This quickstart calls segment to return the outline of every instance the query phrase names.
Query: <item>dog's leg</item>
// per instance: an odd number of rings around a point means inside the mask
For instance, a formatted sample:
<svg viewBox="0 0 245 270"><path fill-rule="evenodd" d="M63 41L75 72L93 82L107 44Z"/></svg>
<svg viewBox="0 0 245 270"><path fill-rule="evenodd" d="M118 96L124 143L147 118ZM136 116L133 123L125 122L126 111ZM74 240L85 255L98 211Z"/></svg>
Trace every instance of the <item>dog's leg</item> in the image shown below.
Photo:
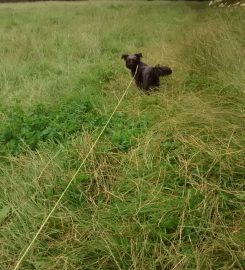
<svg viewBox="0 0 245 270"><path fill-rule="evenodd" d="M143 77L143 88L146 92L147 91L150 89L150 73L145 73Z"/></svg>
<svg viewBox="0 0 245 270"><path fill-rule="evenodd" d="M135 83L137 87L141 89L142 87L142 83L140 81L136 80L135 79Z"/></svg>
<svg viewBox="0 0 245 270"><path fill-rule="evenodd" d="M146 80L144 80L143 85L143 89L146 91L148 91L150 87L149 82Z"/></svg>

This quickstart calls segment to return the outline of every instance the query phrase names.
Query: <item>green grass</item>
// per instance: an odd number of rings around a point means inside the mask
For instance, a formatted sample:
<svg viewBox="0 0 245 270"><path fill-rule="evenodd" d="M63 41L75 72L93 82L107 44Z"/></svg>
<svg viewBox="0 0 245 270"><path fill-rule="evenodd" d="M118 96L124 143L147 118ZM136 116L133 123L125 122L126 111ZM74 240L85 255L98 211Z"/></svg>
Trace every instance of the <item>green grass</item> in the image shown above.
<svg viewBox="0 0 245 270"><path fill-rule="evenodd" d="M208 9L206 3L193 3L149 1L87 1L82 3L0 4L0 95L0 269L6 270L13 269L21 253L27 246L75 172L113 110L131 78L120 58L122 53L142 52L146 63L170 65L173 69L173 75L162 80L160 91L146 96L133 85L96 147L21 265L22 270L47 269L106 269L180 269L245 269L244 186L245 173L244 166L244 87L245 83L244 50L244 11L239 9Z"/></svg>

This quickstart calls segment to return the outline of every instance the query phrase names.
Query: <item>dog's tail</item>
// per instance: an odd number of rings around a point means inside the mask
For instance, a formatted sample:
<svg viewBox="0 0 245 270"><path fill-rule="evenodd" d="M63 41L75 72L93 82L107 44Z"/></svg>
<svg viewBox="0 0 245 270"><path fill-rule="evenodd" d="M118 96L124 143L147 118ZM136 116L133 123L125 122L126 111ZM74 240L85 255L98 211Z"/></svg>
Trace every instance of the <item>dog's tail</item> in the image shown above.
<svg viewBox="0 0 245 270"><path fill-rule="evenodd" d="M158 76L164 76L172 74L172 72L171 68L170 68L166 66L162 66L158 65L154 67L154 71L156 72Z"/></svg>

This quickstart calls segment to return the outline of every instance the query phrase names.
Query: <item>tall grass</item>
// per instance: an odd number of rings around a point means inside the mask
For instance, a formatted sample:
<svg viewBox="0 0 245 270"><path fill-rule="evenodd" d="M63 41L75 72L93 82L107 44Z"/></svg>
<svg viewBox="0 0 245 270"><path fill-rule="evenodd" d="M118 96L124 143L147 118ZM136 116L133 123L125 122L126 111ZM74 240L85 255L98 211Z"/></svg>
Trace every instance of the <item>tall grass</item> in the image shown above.
<svg viewBox="0 0 245 270"><path fill-rule="evenodd" d="M229 269L244 269L244 134L244 43L244 11L208 9L198 4L107 1L88 3L44 3L11 5L5 4L0 6L1 26L0 64L1 113L0 178L0 269L13 269L22 250L27 246L72 176L125 89L131 76L120 61L121 53L142 52L145 62L152 64L160 63L170 65L174 72L170 78L164 78L159 92L146 96L133 86L99 143L23 262L20 269Z"/></svg>

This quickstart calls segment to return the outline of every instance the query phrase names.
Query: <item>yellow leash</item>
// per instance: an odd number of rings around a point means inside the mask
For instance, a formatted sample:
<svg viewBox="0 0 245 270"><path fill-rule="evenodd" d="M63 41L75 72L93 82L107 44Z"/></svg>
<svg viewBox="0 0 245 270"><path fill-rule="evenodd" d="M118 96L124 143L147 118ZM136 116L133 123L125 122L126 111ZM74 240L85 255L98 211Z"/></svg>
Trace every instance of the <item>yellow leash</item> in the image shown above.
<svg viewBox="0 0 245 270"><path fill-rule="evenodd" d="M62 199L72 183L80 170L83 166L87 159L90 155L100 138L117 110L128 91L128 90L134 79L138 69L138 65L135 72L135 73L133 77L128 86L121 97L112 113L95 141L91 147L89 151L76 171L66 187L53 207L48 215L45 219L37 232L30 243L27 247L24 252L20 258L17 262L13 270L17 270L28 252L33 245L35 241L44 227L51 216L56 209Z"/></svg>

